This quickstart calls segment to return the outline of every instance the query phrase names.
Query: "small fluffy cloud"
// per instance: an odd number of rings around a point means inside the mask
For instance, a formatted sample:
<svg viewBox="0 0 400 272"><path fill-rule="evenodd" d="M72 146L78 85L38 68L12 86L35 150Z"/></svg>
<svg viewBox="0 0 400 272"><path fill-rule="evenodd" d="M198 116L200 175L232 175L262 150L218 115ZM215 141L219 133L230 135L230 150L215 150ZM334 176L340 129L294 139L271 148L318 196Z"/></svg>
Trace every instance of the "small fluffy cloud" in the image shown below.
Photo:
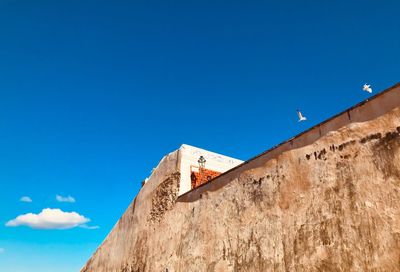
<svg viewBox="0 0 400 272"><path fill-rule="evenodd" d="M5 252L5 249L4 248L0 248L0 254Z"/></svg>
<svg viewBox="0 0 400 272"><path fill-rule="evenodd" d="M60 195L56 195L56 200L59 202L65 202L74 203L75 201L75 200L72 196L68 196L66 197Z"/></svg>
<svg viewBox="0 0 400 272"><path fill-rule="evenodd" d="M32 202L32 199L28 196L22 196L20 199L21 202Z"/></svg>
<svg viewBox="0 0 400 272"><path fill-rule="evenodd" d="M39 214L30 213L21 215L12 220L8 221L5 225L8 227L27 226L36 229L68 229L83 225L91 220L75 212L65 212L59 209L46 208L42 210Z"/></svg>

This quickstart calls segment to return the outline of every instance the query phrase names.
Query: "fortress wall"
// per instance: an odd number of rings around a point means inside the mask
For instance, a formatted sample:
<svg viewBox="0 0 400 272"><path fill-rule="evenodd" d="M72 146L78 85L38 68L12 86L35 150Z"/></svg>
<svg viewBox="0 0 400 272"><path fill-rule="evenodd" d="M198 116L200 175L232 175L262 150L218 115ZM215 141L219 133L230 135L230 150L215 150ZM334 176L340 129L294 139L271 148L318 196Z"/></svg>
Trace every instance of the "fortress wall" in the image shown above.
<svg viewBox="0 0 400 272"><path fill-rule="evenodd" d="M149 178L142 190L145 191L151 191L155 189L157 187L164 177L179 171L180 159L180 157L179 150L176 150L163 157L162 159L152 173Z"/></svg>
<svg viewBox="0 0 400 272"><path fill-rule="evenodd" d="M115 267L119 267L121 259L128 259L133 245L139 245L143 240L142 233L147 230L152 221L157 221L167 210L171 208L171 203L175 201L179 187L179 175L180 157L179 150L176 150L163 157L135 198L130 204L121 217L85 266L97 265L106 271L114 271ZM93 259L93 256L104 256L104 253L107 257L107 262L103 263L101 260ZM110 251L105 253L104 248L114 248ZM154 210L154 206L159 207ZM125 242L129 239L129 243ZM81 269L84 271L85 267Z"/></svg>
<svg viewBox="0 0 400 272"><path fill-rule="evenodd" d="M259 271L399 271L400 248L400 115L399 84L393 88L315 127L222 175L211 182L176 199L179 191L179 173L173 172L178 169L180 157L179 151L169 154L161 163L103 243L86 264L81 272L190 271L214 271L218 272Z"/></svg>
<svg viewBox="0 0 400 272"><path fill-rule="evenodd" d="M161 184L168 177L178 172L179 172L179 160L180 156L179 154L179 150L175 150L177 151L172 152L165 156L163 158L154 170L149 179L139 192L134 201L136 202L136 208L138 211L138 219L142 216L139 212L143 212L143 216L148 213L149 207L144 208L139 206L148 202L148 199L151 199L153 197L154 193Z"/></svg>
<svg viewBox="0 0 400 272"><path fill-rule="evenodd" d="M202 193L209 191L216 191L239 176L242 172L259 167L263 165L270 160L275 158L285 152L307 146L315 142L322 137L330 132L337 130L352 123L363 122L369 121L379 117L395 108L400 106L400 82L392 87L384 91L325 121L294 137L251 159L225 173L206 184L179 197L178 201L183 202L191 202L200 198Z"/></svg>

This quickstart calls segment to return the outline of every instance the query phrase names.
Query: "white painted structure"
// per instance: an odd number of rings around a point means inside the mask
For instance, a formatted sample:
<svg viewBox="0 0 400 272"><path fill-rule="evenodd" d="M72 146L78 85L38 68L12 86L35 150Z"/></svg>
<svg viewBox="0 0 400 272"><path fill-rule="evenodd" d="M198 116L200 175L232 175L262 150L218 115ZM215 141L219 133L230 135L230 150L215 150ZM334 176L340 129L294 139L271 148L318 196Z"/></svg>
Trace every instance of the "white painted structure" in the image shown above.
<svg viewBox="0 0 400 272"><path fill-rule="evenodd" d="M147 187L152 182L152 186L156 186L160 182L159 178L166 175L179 171L181 176L180 181L179 196L191 190L191 168L196 168L198 165L198 161L200 156L204 157L206 161L205 168L211 170L218 172L223 173L244 162L243 161L223 155L192 146L183 144L179 149L164 156L156 168L152 172L151 176L145 180Z"/></svg>
<svg viewBox="0 0 400 272"><path fill-rule="evenodd" d="M181 195L192 189L191 188L191 166L198 166L198 160L200 156L203 156L206 160L205 168L222 173L227 171L236 166L242 163L243 161L199 148L184 144L179 148L180 168L181 177L180 186L180 190L179 195Z"/></svg>

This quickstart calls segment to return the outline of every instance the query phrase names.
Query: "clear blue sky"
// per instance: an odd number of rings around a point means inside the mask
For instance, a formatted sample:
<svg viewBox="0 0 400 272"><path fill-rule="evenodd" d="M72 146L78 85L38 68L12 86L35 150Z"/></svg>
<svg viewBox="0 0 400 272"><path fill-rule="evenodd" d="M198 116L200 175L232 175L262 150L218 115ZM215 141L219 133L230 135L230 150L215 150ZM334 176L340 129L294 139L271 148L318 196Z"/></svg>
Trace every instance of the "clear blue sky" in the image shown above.
<svg viewBox="0 0 400 272"><path fill-rule="evenodd" d="M241 159L247 159L370 96L360 89L365 82L371 83L375 93L400 81L400 38L399 1L131 1L40 0L36 1L2 0L0 4L0 183L0 250L0 271L45 272L78 271L105 237L139 190L140 184L163 155L186 143ZM92 220L88 225L101 227L97 229L40 230L24 226L6 227L8 221L26 213L39 213L45 208L58 208L65 212L76 212ZM56 194L75 197L76 203L56 202ZM297 124L296 108L300 108L310 120ZM32 203L18 201L21 196L30 196Z"/></svg>

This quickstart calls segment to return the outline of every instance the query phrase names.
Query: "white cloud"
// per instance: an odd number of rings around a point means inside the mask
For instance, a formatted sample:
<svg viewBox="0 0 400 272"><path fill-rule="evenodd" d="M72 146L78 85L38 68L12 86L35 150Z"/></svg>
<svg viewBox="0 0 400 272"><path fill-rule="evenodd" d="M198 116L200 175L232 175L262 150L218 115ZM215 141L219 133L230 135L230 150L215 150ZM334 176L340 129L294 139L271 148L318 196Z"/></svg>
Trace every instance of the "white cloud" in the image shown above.
<svg viewBox="0 0 400 272"><path fill-rule="evenodd" d="M60 195L56 195L56 200L59 202L66 202L73 203L75 202L75 198L74 198L71 196L69 196L65 197Z"/></svg>
<svg viewBox="0 0 400 272"><path fill-rule="evenodd" d="M91 230L95 229L99 229L100 227L96 225L97 226L89 226L85 224L78 226L85 229L90 229Z"/></svg>
<svg viewBox="0 0 400 272"><path fill-rule="evenodd" d="M0 248L0 254L5 252L5 249L4 248Z"/></svg>
<svg viewBox="0 0 400 272"><path fill-rule="evenodd" d="M76 227L85 224L91 220L75 212L65 212L59 209L45 208L38 214L31 213L20 215L14 219L7 222L6 225L8 227L27 226L36 229L68 229Z"/></svg>
<svg viewBox="0 0 400 272"><path fill-rule="evenodd" d="M22 196L20 199L21 202L32 202L32 199L28 196Z"/></svg>

